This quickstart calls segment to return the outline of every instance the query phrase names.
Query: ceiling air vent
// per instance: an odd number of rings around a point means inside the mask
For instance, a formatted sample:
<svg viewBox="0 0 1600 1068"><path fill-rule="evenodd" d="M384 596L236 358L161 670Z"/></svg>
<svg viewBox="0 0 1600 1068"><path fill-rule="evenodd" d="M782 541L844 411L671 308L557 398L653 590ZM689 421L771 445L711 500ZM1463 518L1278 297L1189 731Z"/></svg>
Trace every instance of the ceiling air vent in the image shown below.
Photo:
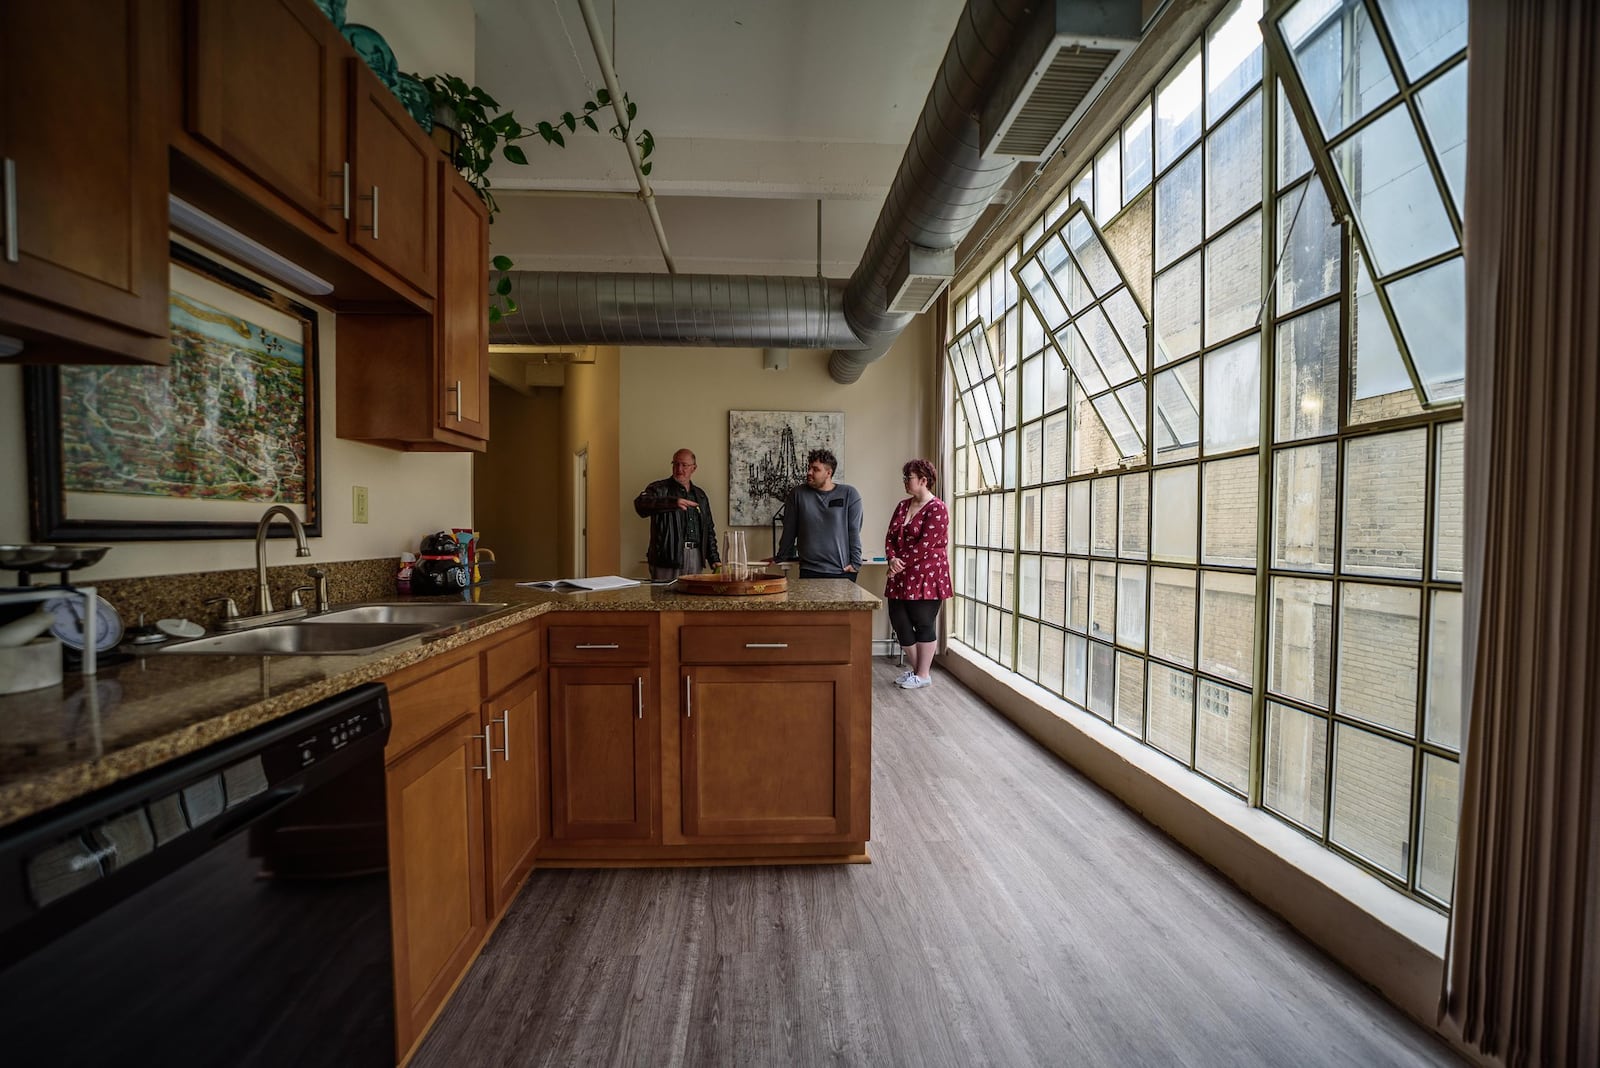
<svg viewBox="0 0 1600 1068"><path fill-rule="evenodd" d="M889 300L887 310L891 313L921 313L931 306L945 286L952 280L954 273L954 249L936 250L910 244L904 259L897 263L888 283Z"/></svg>
<svg viewBox="0 0 1600 1068"><path fill-rule="evenodd" d="M979 119L983 156L1039 160L1048 156L1072 127L1138 43L1141 23L1141 0L1057 0L1041 4L995 94L985 106Z"/></svg>

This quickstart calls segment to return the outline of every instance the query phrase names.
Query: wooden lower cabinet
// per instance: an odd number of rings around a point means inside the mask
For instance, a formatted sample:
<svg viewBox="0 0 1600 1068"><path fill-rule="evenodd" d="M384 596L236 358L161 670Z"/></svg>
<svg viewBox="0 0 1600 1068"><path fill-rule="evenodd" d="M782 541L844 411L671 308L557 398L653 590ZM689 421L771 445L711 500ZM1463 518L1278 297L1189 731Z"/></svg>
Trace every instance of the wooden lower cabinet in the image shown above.
<svg viewBox="0 0 1600 1068"><path fill-rule="evenodd" d="M853 703L848 665L740 667L712 666L683 669L684 713L681 718L683 831L686 837L760 836L765 840L841 839L851 832L851 716Z"/></svg>
<svg viewBox="0 0 1600 1068"><path fill-rule="evenodd" d="M409 1051L472 959L487 932L484 856L483 791L480 770L483 751L475 693L468 710L449 722L443 731L388 766L388 785L391 909L395 956L397 1050ZM396 718L405 714L406 690L392 695Z"/></svg>
<svg viewBox="0 0 1600 1068"><path fill-rule="evenodd" d="M651 671L645 666L559 667L550 668L552 838L557 841L649 841L653 834L652 773L654 751L650 741L656 722Z"/></svg>
<svg viewBox="0 0 1600 1068"><path fill-rule="evenodd" d="M483 702L480 722L491 743L491 773L486 777L488 908L491 916L498 916L510 903L532 866L544 834L548 793L548 719L543 713L544 672L534 671L493 700Z"/></svg>

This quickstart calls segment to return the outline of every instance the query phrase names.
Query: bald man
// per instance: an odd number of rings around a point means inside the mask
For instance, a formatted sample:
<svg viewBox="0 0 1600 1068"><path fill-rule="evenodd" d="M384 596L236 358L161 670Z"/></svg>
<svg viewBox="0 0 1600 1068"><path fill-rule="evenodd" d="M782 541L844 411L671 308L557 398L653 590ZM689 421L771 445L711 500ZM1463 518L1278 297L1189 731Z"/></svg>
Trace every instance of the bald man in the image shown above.
<svg viewBox="0 0 1600 1068"><path fill-rule="evenodd" d="M701 566L716 564L721 560L708 495L692 482L692 476L697 467L695 455L691 450L681 449L672 456L672 476L651 483L635 498L634 507L637 515L651 519L651 532L647 554L652 582L671 581L684 571L684 554L686 543L698 547Z"/></svg>

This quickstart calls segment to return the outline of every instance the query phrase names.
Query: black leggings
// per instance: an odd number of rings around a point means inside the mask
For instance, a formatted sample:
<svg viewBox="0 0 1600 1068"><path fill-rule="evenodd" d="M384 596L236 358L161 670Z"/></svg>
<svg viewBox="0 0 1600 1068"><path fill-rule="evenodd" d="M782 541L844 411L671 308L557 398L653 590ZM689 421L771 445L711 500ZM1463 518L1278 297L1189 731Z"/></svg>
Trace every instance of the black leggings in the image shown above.
<svg viewBox="0 0 1600 1068"><path fill-rule="evenodd" d="M905 648L920 643L936 641L938 636L938 618L941 605L941 600L916 600L888 599L888 616L900 645Z"/></svg>

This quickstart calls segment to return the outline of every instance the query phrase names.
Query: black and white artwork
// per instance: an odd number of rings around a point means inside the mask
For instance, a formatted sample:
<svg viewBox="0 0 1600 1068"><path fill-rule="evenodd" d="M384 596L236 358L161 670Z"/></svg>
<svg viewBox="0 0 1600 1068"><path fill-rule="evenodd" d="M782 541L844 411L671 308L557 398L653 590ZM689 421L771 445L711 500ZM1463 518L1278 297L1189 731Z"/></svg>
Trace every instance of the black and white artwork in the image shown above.
<svg viewBox="0 0 1600 1068"><path fill-rule="evenodd" d="M844 412L730 411L729 446L729 526L759 526L769 524L791 489L806 480L806 456L812 449L827 448L844 464L843 437Z"/></svg>

